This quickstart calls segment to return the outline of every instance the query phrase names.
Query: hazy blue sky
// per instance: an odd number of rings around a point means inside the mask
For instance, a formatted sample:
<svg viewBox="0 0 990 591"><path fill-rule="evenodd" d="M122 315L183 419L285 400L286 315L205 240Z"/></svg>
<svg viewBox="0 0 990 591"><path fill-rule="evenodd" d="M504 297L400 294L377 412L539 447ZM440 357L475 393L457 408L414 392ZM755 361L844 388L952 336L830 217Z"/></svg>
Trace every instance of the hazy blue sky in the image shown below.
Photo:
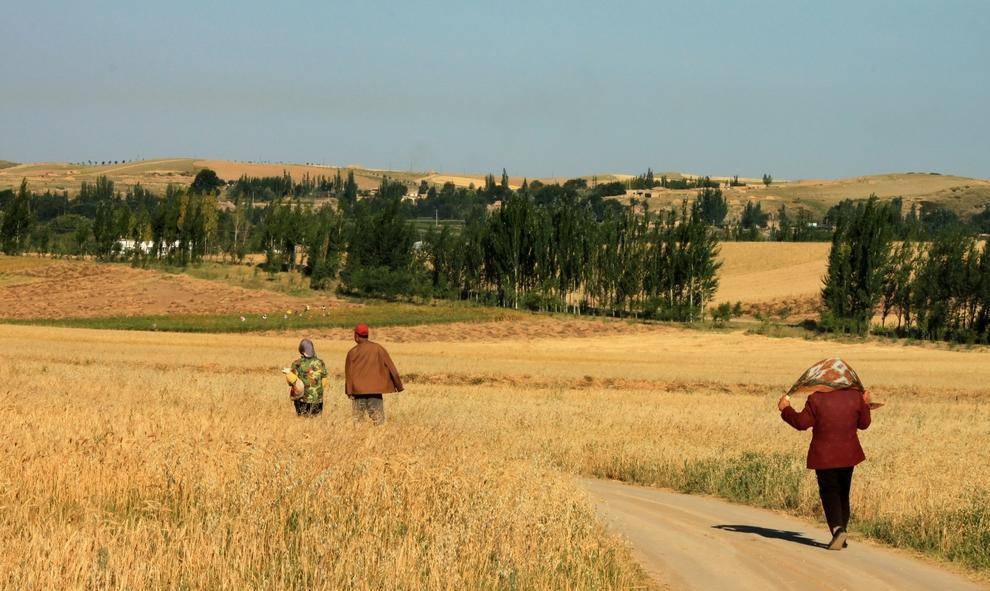
<svg viewBox="0 0 990 591"><path fill-rule="evenodd" d="M541 0L485 2L195 2L10 2L2 9L3 57L0 61L0 158L23 161L185 156L301 161L479 172L502 169L527 176L655 169L753 176L769 170L779 177L841 176L886 171L931 170L990 177L990 1L779 2L546 2Z"/></svg>

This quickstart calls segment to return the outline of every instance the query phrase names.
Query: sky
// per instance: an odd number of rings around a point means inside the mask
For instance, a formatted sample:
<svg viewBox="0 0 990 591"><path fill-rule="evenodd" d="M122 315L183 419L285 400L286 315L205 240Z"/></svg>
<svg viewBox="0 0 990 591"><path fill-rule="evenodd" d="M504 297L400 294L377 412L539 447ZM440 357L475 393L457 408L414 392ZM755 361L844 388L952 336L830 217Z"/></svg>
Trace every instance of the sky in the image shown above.
<svg viewBox="0 0 990 591"><path fill-rule="evenodd" d="M175 1L150 3L93 1L85 2L11 2L3 8L0 71L0 158L22 162L124 159L184 156L468 172L507 171L529 177L654 170L752 177L768 172L779 178L823 178L898 171L934 171L990 178L990 1L647 1L585 2L440 0L432 2Z"/></svg>

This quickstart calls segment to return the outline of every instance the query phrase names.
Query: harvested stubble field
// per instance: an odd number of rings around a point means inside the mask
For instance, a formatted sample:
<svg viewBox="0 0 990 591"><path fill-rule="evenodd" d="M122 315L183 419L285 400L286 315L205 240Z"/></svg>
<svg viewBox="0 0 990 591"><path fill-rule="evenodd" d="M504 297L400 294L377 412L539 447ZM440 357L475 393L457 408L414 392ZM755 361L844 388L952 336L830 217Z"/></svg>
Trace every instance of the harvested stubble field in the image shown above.
<svg viewBox="0 0 990 591"><path fill-rule="evenodd" d="M749 311L765 311L787 307L793 316L813 314L817 311L822 287L822 279L826 272L830 243L731 242L725 242L720 245L720 260L722 264L719 274L719 288L714 298L716 302L742 302Z"/></svg>
<svg viewBox="0 0 990 591"><path fill-rule="evenodd" d="M815 517L819 512L813 476L802 467L807 437L781 423L773 406L781 390L812 361L837 354L854 364L879 398L889 402L863 437L870 460L857 470L853 494L857 533L954 562L985 578L990 570L990 394L987 350L956 351L931 347L825 343L656 327L643 333L551 338L502 336L485 341L392 339L392 334L416 338L415 329L384 329L377 333L408 378L408 392L388 398L389 424L378 430L352 427L341 391L340 364L349 343L344 332L326 333L316 347L332 368L330 404L320 419L309 421L293 417L278 370L292 358L298 336L190 335L0 326L0 435L6 453L0 460L0 570L6 587L62 587L555 588L630 588L645 582L622 545L604 531L570 474L594 475L717 495Z"/></svg>

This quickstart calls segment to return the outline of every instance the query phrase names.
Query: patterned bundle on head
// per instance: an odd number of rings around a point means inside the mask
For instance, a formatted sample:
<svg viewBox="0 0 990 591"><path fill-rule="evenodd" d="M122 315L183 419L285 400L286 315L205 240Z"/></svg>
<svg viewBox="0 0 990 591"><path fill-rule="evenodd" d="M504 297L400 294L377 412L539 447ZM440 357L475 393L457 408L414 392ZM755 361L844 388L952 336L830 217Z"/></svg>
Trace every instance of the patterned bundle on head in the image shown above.
<svg viewBox="0 0 990 591"><path fill-rule="evenodd" d="M790 389L787 394L788 396L798 393L828 392L830 391L852 389L866 391L857 373L842 359L832 358L820 361L806 370Z"/></svg>

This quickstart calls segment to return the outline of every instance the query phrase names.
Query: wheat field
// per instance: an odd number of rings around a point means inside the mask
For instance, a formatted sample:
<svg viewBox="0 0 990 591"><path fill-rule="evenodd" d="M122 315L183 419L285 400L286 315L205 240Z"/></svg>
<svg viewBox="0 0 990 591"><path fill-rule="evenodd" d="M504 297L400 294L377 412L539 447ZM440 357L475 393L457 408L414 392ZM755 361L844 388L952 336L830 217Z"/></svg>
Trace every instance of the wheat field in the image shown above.
<svg viewBox="0 0 990 591"><path fill-rule="evenodd" d="M741 302L747 304L773 302L791 302L796 309L801 302L810 302L817 306L827 265L827 259L830 245L826 243L733 242L725 242L720 245L720 260L722 264L719 274L719 288L714 298L715 302Z"/></svg>
<svg viewBox="0 0 990 591"><path fill-rule="evenodd" d="M352 426L339 404L317 420L297 419L290 411L284 388L239 339L185 339L177 336L25 329L0 328L0 423L4 453L0 461L0 585L4 588L430 589L519 588L625 589L645 586L645 579L622 545L605 533L587 502L561 471L494 452L476 438L396 417L385 429ZM267 349L271 362L284 363L288 350Z"/></svg>
<svg viewBox="0 0 990 591"><path fill-rule="evenodd" d="M648 585L624 546L603 528L571 475L601 476L721 496L817 518L819 510L813 476L802 464L808 436L783 425L773 406L782 389L809 364L830 354L847 358L886 403L862 438L869 458L856 472L853 494L855 532L888 543L921 551L987 577L990 532L990 400L988 351L868 343L846 344L659 327L647 332L551 338L509 336L484 342L445 340L391 342L388 328L376 332L408 379L408 391L387 398L388 425L378 430L351 425L340 382L341 357L350 344L344 331L313 335L331 370L329 406L318 420L297 419L292 413L277 369L291 361L299 336L192 335L0 326L0 436L5 452L0 463L0 585L8 588L204 588L511 588L624 589Z"/></svg>

